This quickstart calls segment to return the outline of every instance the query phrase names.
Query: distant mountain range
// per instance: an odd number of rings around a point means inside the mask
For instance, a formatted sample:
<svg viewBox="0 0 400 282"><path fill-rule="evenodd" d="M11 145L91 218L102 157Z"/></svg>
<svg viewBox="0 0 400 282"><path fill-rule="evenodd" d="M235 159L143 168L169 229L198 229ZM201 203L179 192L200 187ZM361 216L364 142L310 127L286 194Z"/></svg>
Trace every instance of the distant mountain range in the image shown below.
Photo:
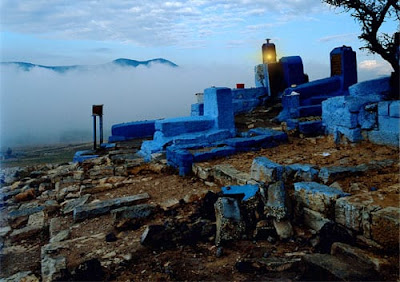
<svg viewBox="0 0 400 282"><path fill-rule="evenodd" d="M1 65L14 65L26 71L30 71L33 67L43 68L55 71L55 72L64 73L71 70L81 69L85 69L87 70L92 69L103 66L110 65L116 65L124 67L137 67L141 65L148 67L153 64L160 64L172 67L179 67L176 64L168 60L162 58L158 58L145 61L139 61L128 59L123 58L119 58L109 63L97 65L82 65L60 66L48 66L35 64L24 62L2 62Z"/></svg>

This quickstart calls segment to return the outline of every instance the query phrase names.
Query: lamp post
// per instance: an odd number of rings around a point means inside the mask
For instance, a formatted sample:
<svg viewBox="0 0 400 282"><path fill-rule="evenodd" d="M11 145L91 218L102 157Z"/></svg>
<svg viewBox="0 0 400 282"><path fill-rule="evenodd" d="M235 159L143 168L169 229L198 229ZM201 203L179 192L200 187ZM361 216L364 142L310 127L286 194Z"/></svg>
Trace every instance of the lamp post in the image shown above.
<svg viewBox="0 0 400 282"><path fill-rule="evenodd" d="M99 120L100 138L100 146L103 142L103 105L92 105L92 109L93 125L93 141L94 141L93 145L93 149L96 150L97 146L97 135L96 120L96 116L99 116Z"/></svg>

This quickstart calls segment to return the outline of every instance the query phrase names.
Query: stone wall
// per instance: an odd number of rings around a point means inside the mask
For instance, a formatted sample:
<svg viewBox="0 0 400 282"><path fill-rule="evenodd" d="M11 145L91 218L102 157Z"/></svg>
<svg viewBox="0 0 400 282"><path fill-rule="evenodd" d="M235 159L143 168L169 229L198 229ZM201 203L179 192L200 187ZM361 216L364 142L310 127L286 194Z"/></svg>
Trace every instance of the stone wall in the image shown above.
<svg viewBox="0 0 400 282"><path fill-rule="evenodd" d="M233 110L235 115L252 111L257 107L264 104L268 99L267 88L263 87L258 87L254 88L245 88L231 89L232 96ZM196 103L191 105L191 116L204 116L204 103Z"/></svg>
<svg viewBox="0 0 400 282"><path fill-rule="evenodd" d="M155 130L155 120L148 120L144 121L131 122L127 123L116 124L112 126L112 134L109 138L109 142L125 141L130 139L139 138L150 137L154 134Z"/></svg>
<svg viewBox="0 0 400 282"><path fill-rule="evenodd" d="M351 142L357 142L363 140L369 140L375 143L387 145L398 146L399 142L399 131L400 117L399 112L400 104L400 100L390 101L384 101L390 92L389 77L388 77L357 83L349 88L349 96L341 96L328 99L322 103L322 120L328 134L333 134L338 143L343 135Z"/></svg>

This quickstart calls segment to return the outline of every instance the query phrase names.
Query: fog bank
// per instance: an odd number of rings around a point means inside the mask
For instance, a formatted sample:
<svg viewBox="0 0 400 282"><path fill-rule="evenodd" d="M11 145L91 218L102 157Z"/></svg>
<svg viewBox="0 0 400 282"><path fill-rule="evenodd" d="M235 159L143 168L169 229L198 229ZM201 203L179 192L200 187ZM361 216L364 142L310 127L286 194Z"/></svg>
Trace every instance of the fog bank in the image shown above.
<svg viewBox="0 0 400 282"><path fill-rule="evenodd" d="M200 67L190 66L174 68L154 63L151 67L130 68L108 65L88 70L73 70L62 74L49 70L38 68L34 68L29 71L24 71L13 66L0 66L1 83L0 94L1 114L0 118L1 147L34 144L46 144L91 141L92 124L91 109L92 104L104 104L104 119L105 141L108 137L113 124L140 120L184 116L190 115L190 105L195 102L195 93L202 92L206 88L212 86L220 86L233 87L238 83L245 83L247 87L254 87L254 80L253 69L245 66L218 66Z"/></svg>

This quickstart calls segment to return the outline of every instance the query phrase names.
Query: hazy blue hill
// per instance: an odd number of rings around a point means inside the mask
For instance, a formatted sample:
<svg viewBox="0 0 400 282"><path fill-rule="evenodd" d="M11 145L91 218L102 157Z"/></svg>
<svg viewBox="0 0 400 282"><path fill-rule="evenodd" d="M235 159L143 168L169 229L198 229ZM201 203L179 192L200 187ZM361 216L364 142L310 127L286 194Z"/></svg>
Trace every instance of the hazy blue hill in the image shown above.
<svg viewBox="0 0 400 282"><path fill-rule="evenodd" d="M33 67L43 68L55 71L55 72L64 73L70 70L79 69L94 69L97 67L101 67L107 64L96 65L92 66L81 65L63 66L48 66L35 64L24 62L2 62L1 65L13 65L18 67L25 71L30 71ZM145 61L139 61L128 59L123 58L119 58L111 62L112 64L125 67L136 67L141 65L150 67L153 64L161 64L166 65L172 67L179 67L176 64L168 60L162 58L158 58Z"/></svg>
<svg viewBox="0 0 400 282"><path fill-rule="evenodd" d="M120 58L115 60L114 59L113 63L122 66L131 66L136 67L140 65L149 66L153 63L164 64L173 67L178 67L178 65L168 60L162 58L158 58L150 60L144 61L138 61L129 59L121 58Z"/></svg>
<svg viewBox="0 0 400 282"><path fill-rule="evenodd" d="M70 66L51 66L39 65L30 63L22 62L5 62L0 64L5 65L14 65L24 70L25 71L29 71L33 68L36 67L48 69L61 73L74 69L77 69L81 67L81 66L76 65Z"/></svg>

